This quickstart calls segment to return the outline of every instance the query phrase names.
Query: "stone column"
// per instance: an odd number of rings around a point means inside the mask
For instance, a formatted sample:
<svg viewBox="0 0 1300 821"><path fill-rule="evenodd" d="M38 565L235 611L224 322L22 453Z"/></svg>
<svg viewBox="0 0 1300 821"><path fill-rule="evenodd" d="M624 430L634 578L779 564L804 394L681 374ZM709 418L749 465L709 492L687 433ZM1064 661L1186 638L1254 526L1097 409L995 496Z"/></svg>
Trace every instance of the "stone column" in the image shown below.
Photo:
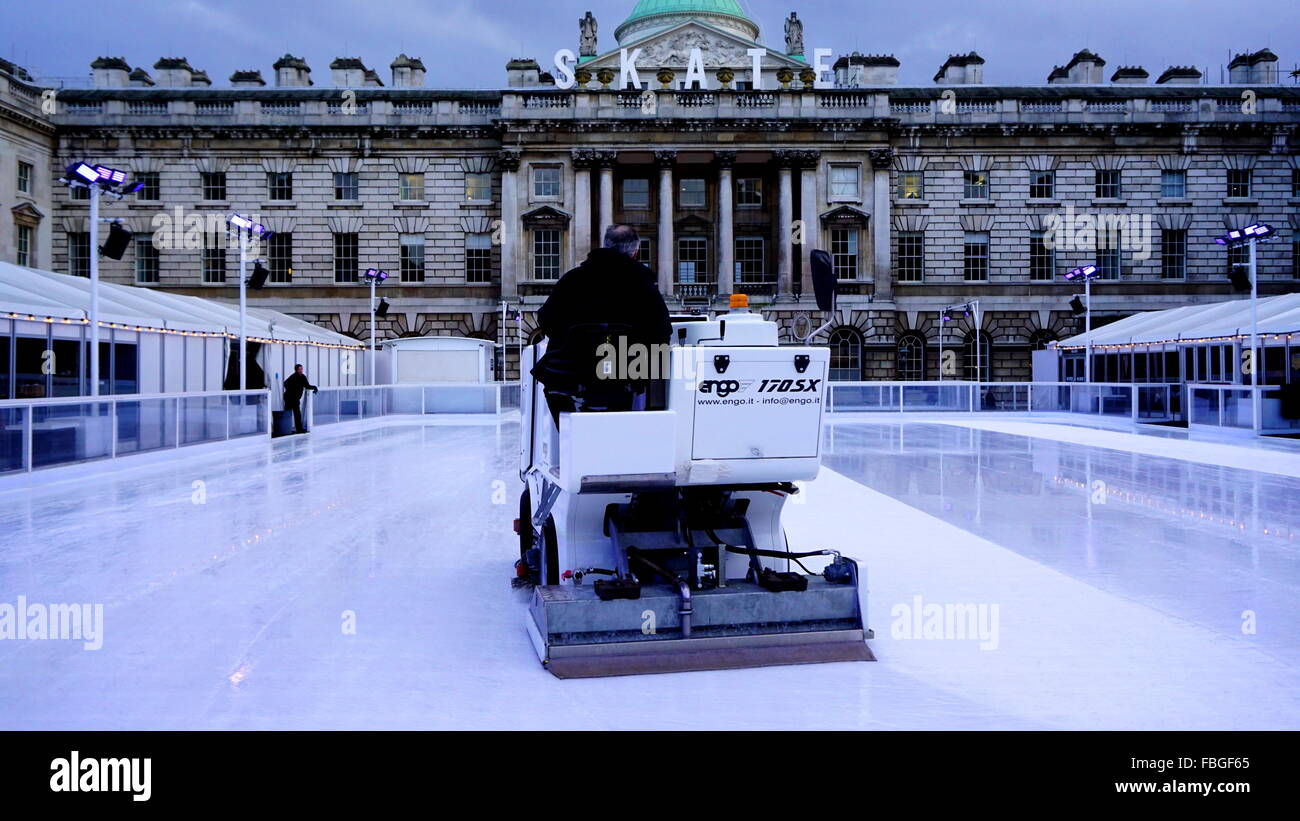
<svg viewBox="0 0 1300 821"><path fill-rule="evenodd" d="M676 150L655 151L656 162L659 167L658 226L657 249L657 271L660 290L665 296L674 294L674 228L673 224L674 202L673 171L677 154Z"/></svg>
<svg viewBox="0 0 1300 821"><path fill-rule="evenodd" d="M792 257L791 234L793 218L792 167L794 160L793 151L779 150L773 153L778 166L779 184L777 222L777 256L778 296L790 294L792 289Z"/></svg>
<svg viewBox="0 0 1300 821"><path fill-rule="evenodd" d="M613 167L617 157L616 153L611 151L597 152L596 158L600 165L599 176L600 189L599 194L599 234L596 239L596 245L602 244L606 229L613 224L614 218L613 198L614 180Z"/></svg>
<svg viewBox="0 0 1300 821"><path fill-rule="evenodd" d="M498 154L498 164L501 169L502 182L501 189L501 245L500 249L501 269L501 295L504 300L518 297L518 282L524 276L520 266L522 241L518 194L518 172L520 165L520 152L506 149Z"/></svg>
<svg viewBox="0 0 1300 821"><path fill-rule="evenodd" d="M592 248L591 224L591 167L596 162L595 151L590 149L577 149L572 152L575 191L574 200L574 215L575 265L586 259Z"/></svg>
<svg viewBox="0 0 1300 821"><path fill-rule="evenodd" d="M717 250L718 269L717 276L717 291L721 296L733 293L734 271L734 223L733 182L732 171L737 153L733 151L716 151L714 156L719 168L718 195L718 240L719 246Z"/></svg>
<svg viewBox="0 0 1300 821"><path fill-rule="evenodd" d="M892 149L877 149L869 153L873 171L873 199L872 227L874 264L872 274L874 295L876 300L892 301L892 276L890 234L891 223L890 170L893 160Z"/></svg>
<svg viewBox="0 0 1300 821"><path fill-rule="evenodd" d="M818 167L821 155L819 150L801 151L801 188L800 219L803 224L803 243L799 248L801 262L799 266L801 293L806 297L813 293L810 262L812 251L821 247L818 207L820 200L818 188Z"/></svg>

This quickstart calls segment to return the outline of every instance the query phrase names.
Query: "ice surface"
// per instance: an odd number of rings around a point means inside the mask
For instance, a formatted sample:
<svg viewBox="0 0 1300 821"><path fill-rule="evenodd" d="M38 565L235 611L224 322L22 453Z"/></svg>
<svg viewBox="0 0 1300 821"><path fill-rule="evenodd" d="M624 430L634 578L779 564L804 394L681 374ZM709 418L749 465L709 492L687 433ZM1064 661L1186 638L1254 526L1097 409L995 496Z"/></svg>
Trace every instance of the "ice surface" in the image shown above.
<svg viewBox="0 0 1300 821"><path fill-rule="evenodd" d="M1174 441L1164 457L1013 433L934 423L852 422L828 427L828 469L788 511L791 546L836 546L867 563L876 662L560 682L541 669L523 630L524 601L509 589L518 488L515 422L480 424L462 418L442 423L405 420L239 447L219 455L187 456L36 488L0 492L0 601L104 603L105 646L93 652L72 641L0 640L0 728L1179 728L1300 728L1296 554L1297 478L1181 460ZM925 603L998 605L998 649L981 650L978 641L894 638L895 606ZM1089 504L1095 479L1108 483L1105 504ZM1258 633L1241 633L1243 610L1256 612Z"/></svg>

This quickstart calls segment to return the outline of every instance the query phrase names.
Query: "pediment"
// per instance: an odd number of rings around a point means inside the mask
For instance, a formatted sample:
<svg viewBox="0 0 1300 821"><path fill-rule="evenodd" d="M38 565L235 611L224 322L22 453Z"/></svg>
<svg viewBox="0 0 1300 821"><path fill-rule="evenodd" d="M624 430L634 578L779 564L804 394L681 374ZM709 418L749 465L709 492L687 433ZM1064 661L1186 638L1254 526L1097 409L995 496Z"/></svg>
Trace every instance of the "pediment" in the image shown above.
<svg viewBox="0 0 1300 821"><path fill-rule="evenodd" d="M823 224L864 224L869 221L870 215L862 210L847 205L843 205L820 214L820 219Z"/></svg>
<svg viewBox="0 0 1300 821"><path fill-rule="evenodd" d="M606 67L619 71L621 60L621 50L626 49L630 54L637 49L643 50L635 62L639 71L651 73L663 67L685 72L692 48L701 49L705 70L710 71L725 66L735 69L748 68L753 61L746 50L759 47L768 49L761 63L766 70L787 66L797 70L807 65L767 47L698 21L687 21L671 28L654 33L583 63L584 68L596 69Z"/></svg>
<svg viewBox="0 0 1300 821"><path fill-rule="evenodd" d="M45 214L38 209L31 202L21 202L10 209L13 220L17 223L30 224L36 224L45 217Z"/></svg>
<svg viewBox="0 0 1300 821"><path fill-rule="evenodd" d="M535 227L567 227L571 219L571 215L551 206L543 206L522 214L521 219L524 224Z"/></svg>

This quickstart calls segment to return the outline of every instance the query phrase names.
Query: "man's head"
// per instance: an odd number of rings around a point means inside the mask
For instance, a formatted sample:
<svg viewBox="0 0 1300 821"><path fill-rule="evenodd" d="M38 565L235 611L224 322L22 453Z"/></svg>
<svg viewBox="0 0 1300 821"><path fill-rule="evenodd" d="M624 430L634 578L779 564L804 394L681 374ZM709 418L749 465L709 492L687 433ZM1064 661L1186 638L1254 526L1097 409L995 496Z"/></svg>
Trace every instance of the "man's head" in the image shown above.
<svg viewBox="0 0 1300 821"><path fill-rule="evenodd" d="M296 364L294 368L294 372L298 374L303 373L304 367L302 364Z"/></svg>
<svg viewBox="0 0 1300 821"><path fill-rule="evenodd" d="M614 224L607 227L604 236L603 247L615 250L630 257L635 259L640 247L640 239L635 229L627 225Z"/></svg>

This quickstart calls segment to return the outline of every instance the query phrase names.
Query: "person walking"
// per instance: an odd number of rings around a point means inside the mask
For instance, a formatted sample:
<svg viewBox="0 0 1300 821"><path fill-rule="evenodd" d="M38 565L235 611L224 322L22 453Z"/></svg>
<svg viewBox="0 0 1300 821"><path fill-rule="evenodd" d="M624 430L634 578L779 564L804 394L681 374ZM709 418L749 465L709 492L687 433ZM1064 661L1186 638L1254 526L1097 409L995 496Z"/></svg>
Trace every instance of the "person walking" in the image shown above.
<svg viewBox="0 0 1300 821"><path fill-rule="evenodd" d="M305 390L318 391L317 387L310 384L304 372L304 366L296 363L294 372L284 383L284 408L293 412L296 433L306 433L307 431L304 426L301 407L301 399Z"/></svg>

